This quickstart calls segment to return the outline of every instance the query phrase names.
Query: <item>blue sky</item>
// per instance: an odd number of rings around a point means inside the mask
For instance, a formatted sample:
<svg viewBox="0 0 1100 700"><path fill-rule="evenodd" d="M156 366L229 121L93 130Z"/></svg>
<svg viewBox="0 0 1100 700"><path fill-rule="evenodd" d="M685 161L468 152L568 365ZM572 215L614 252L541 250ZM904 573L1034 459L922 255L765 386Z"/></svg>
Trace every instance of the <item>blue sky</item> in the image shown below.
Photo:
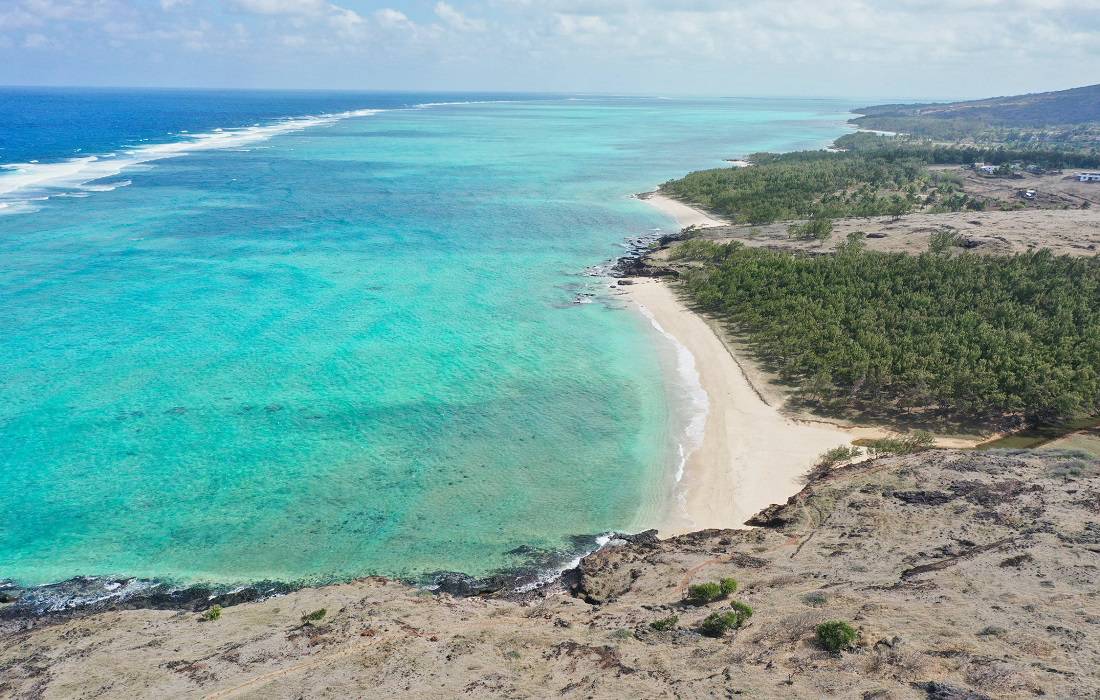
<svg viewBox="0 0 1100 700"><path fill-rule="evenodd" d="M1100 81L1100 0L416 0L0 0L0 85L206 86L211 87L543 91L668 94L775 95L828 95L858 97L944 97L985 96L1071 87Z"/></svg>

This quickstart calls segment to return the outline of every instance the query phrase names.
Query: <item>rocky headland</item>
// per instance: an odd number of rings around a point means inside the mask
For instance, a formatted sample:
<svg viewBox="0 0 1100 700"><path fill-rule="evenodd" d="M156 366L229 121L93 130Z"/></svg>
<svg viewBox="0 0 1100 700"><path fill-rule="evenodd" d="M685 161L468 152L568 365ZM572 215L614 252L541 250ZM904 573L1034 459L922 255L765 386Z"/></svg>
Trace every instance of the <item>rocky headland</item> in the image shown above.
<svg viewBox="0 0 1100 700"><path fill-rule="evenodd" d="M1096 698L1100 686L1100 462L1076 452L987 452L939 450L901 457L886 457L818 474L785 504L771 507L751 519L751 529L707 530L661 541L653 532L619 541L587 557L562 579L535 591L454 597L379 578L297 592L227 607L217 616L189 610L110 610L72 617L12 617L0 631L0 696L23 698L80 697L552 697L607 698L617 697ZM715 639L699 633L704 618L730 609L734 601L752 607L741 627ZM823 649L814 630L826 620L847 621L859 635L839 652ZM713 603L685 602L690 585L735 578L739 590Z"/></svg>

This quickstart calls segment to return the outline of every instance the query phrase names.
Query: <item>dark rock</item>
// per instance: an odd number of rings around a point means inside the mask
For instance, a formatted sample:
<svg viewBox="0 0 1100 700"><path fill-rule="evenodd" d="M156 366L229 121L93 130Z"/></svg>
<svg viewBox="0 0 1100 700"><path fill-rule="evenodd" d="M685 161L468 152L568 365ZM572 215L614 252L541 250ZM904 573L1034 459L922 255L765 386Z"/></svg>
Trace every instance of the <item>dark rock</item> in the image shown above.
<svg viewBox="0 0 1100 700"><path fill-rule="evenodd" d="M1008 558L1000 562L999 566L1003 568L1018 568L1024 564L1033 561L1033 556L1027 553Z"/></svg>
<svg viewBox="0 0 1100 700"><path fill-rule="evenodd" d="M787 512L785 505L774 504L765 508L745 522L746 525L760 527L775 528L779 528L789 524L795 520Z"/></svg>
<svg viewBox="0 0 1100 700"><path fill-rule="evenodd" d="M89 614L107 610L151 609L199 611L215 605L227 607L292 592L298 587L278 582L263 582L232 589L198 585L182 588L174 588L163 582L147 579L117 579L98 577L76 577L66 581L23 590L9 607L0 612L0 616L10 619L54 615L68 616Z"/></svg>
<svg viewBox="0 0 1100 700"><path fill-rule="evenodd" d="M900 636L895 636L889 639L884 638L877 641L874 645L873 649L894 649L901 646L904 642Z"/></svg>
<svg viewBox="0 0 1100 700"><path fill-rule="evenodd" d="M945 682L932 681L928 682L915 684L915 687L925 691L926 695L929 700L992 700L989 696L958 686Z"/></svg>
<svg viewBox="0 0 1100 700"><path fill-rule="evenodd" d="M1019 480L1010 479L990 484L978 481L960 481L952 483L950 488L956 495L976 504L986 506L998 505L1015 500L1018 496L1044 490L1040 485L1028 484Z"/></svg>
<svg viewBox="0 0 1100 700"><path fill-rule="evenodd" d="M658 530L654 529L650 529L634 534L615 533L614 538L626 541L631 544L650 547L659 545Z"/></svg>
<svg viewBox="0 0 1100 700"><path fill-rule="evenodd" d="M878 232L874 232L866 234L866 238L873 239L882 239L888 237L886 233Z"/></svg>
<svg viewBox="0 0 1100 700"><path fill-rule="evenodd" d="M432 576L433 582L437 592L446 593L456 597L473 597L486 595L498 592L506 587L507 583L504 576L493 576L481 579L457 572L442 572Z"/></svg>
<svg viewBox="0 0 1100 700"><path fill-rule="evenodd" d="M958 496L951 493L940 491L912 490L914 491L897 491L893 493L893 497L908 504L935 506L942 505L956 499Z"/></svg>

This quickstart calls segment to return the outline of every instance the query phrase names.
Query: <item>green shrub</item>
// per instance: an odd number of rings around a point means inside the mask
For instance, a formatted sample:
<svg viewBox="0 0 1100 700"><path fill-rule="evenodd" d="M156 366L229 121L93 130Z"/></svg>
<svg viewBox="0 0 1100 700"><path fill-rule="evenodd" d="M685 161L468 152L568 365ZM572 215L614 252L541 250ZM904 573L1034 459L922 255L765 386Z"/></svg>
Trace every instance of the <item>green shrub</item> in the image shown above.
<svg viewBox="0 0 1100 700"><path fill-rule="evenodd" d="M823 240L828 239L833 229L833 224L831 220L826 218L816 218L810 220L803 224L793 224L788 227L788 237L799 240Z"/></svg>
<svg viewBox="0 0 1100 700"><path fill-rule="evenodd" d="M818 459L818 466L825 468L831 467L840 464L849 462L861 456L861 451L859 447L851 447L842 445L831 449L822 454Z"/></svg>
<svg viewBox="0 0 1100 700"><path fill-rule="evenodd" d="M207 621L215 621L221 618L222 608L220 605L213 605L202 614L202 620Z"/></svg>
<svg viewBox="0 0 1100 700"><path fill-rule="evenodd" d="M322 620L325 616L327 612L325 608L322 608L306 614L301 617L302 622L313 622Z"/></svg>
<svg viewBox="0 0 1100 700"><path fill-rule="evenodd" d="M936 254L945 254L952 248L960 245L962 238L958 233L953 230L947 229L942 229L932 233L929 240L929 252Z"/></svg>
<svg viewBox="0 0 1100 700"><path fill-rule="evenodd" d="M720 583L708 582L690 586L685 600L692 605L701 606L719 599L723 595Z"/></svg>
<svg viewBox="0 0 1100 700"><path fill-rule="evenodd" d="M753 614L753 610L751 606L739 601L736 601L730 604L733 611L738 617L737 628L741 627Z"/></svg>
<svg viewBox="0 0 1100 700"><path fill-rule="evenodd" d="M821 623L816 629L816 637L819 644L826 649L832 652L837 652L847 648L856 640L857 634L854 628L844 621L834 620Z"/></svg>
<svg viewBox="0 0 1100 700"><path fill-rule="evenodd" d="M678 622L679 617L675 615L657 620L650 623L650 627L654 630L659 632L670 631L675 628Z"/></svg>
<svg viewBox="0 0 1100 700"><path fill-rule="evenodd" d="M741 616L736 612L731 611L727 612L716 612L709 615L701 622L698 631L702 634L710 637L719 638L725 635L728 631L736 629L742 624Z"/></svg>
<svg viewBox="0 0 1100 700"><path fill-rule="evenodd" d="M631 639L635 637L634 633L631 629L621 628L613 631L610 635L612 639L623 641Z"/></svg>
<svg viewBox="0 0 1100 700"><path fill-rule="evenodd" d="M725 578L717 582L709 582L690 586L685 601L692 605L701 606L727 597L738 590L738 582L732 578Z"/></svg>
<svg viewBox="0 0 1100 700"><path fill-rule="evenodd" d="M925 451L932 448L934 444L934 436L929 432L919 430L900 438L886 438L867 440L866 445L871 456L881 456L894 454L899 455L911 454Z"/></svg>

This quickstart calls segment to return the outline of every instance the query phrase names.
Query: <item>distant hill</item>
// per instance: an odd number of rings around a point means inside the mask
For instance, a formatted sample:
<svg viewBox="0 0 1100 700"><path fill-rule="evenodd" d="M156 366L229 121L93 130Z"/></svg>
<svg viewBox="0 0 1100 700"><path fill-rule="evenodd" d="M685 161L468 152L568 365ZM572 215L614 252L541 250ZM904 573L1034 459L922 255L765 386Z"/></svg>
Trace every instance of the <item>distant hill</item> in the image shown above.
<svg viewBox="0 0 1100 700"><path fill-rule="evenodd" d="M1080 148L1100 133L1100 84L1065 90L949 103L893 104L864 107L852 111L864 115L850 121L861 128L902 132L920 137L953 140L1015 141L1022 137L1033 139L1036 131L1053 130L1055 134L1047 133L1044 140L1067 141Z"/></svg>

